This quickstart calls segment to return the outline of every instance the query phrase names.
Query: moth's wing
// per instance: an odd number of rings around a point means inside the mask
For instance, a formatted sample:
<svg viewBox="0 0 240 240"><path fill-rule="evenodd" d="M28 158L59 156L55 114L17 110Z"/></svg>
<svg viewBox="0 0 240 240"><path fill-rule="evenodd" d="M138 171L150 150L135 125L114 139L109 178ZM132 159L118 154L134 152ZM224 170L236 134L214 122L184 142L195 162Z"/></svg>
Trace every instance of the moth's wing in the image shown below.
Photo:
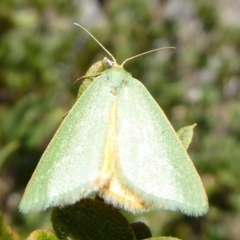
<svg viewBox="0 0 240 240"><path fill-rule="evenodd" d="M67 116L62 123L45 151L40 160L38 165L29 182L19 207L22 212L39 211L52 206L61 206L73 203L77 201L91 192L96 190L103 184L100 178L100 167L102 163L102 155L109 118L111 101L111 96L107 80L105 75L101 75L93 82L78 100L69 112Z"/></svg>
<svg viewBox="0 0 240 240"><path fill-rule="evenodd" d="M158 208L173 210L179 210L188 215L199 216L205 214L208 208L207 197L203 186L199 176L192 162L170 123L163 112L144 86L137 79L129 78L119 95L118 106L117 144L118 148L117 174L121 182L123 182L127 188L134 192L142 200L145 205L150 206L142 211Z"/></svg>

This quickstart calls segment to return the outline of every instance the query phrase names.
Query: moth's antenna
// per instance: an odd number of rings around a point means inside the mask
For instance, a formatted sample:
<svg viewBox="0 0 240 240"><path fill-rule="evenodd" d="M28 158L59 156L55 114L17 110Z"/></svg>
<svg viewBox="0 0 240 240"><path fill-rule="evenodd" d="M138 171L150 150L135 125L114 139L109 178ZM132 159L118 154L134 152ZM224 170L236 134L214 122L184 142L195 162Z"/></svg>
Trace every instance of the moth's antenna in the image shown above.
<svg viewBox="0 0 240 240"><path fill-rule="evenodd" d="M145 55L149 53L165 49L177 49L174 47L163 47L159 48L152 50L139 54L132 57L128 58L125 60L123 62L120 66L123 67L124 64L128 61L132 59L136 58L140 56Z"/></svg>
<svg viewBox="0 0 240 240"><path fill-rule="evenodd" d="M78 23L74 23L74 25L76 25L81 28L91 36L102 48L112 59L115 64L117 64L116 60L115 59L111 53L96 39L88 30L79 24Z"/></svg>

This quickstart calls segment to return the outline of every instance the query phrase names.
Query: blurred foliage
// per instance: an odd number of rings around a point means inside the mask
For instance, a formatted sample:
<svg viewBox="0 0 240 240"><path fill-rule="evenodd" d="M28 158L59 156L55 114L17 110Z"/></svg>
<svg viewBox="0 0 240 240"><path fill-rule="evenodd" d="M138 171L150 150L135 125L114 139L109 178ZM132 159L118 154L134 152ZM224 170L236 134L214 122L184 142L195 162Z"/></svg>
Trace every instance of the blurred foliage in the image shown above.
<svg viewBox="0 0 240 240"><path fill-rule="evenodd" d="M75 102L78 86L71 86L75 80L83 75L92 64L107 55L85 32L73 25L73 22L83 23L120 62L129 57L154 48L168 46L175 46L177 50L165 50L138 58L126 64L125 68L135 77L142 81L165 112L175 128L197 123L193 140L190 146L190 154L198 171L201 176L209 198L210 210L206 216L199 218L191 218L178 213L162 211L136 216L126 213L128 219L147 222L154 236L164 235L185 239L239 239L240 233L239 223L240 213L240 182L239 178L240 158L240 104L240 27L232 20L240 11L238 4L229 4L223 0L170 1L158 0L86 1L68 1L58 0L49 2L24 0L18 1L1 0L0 5L0 169L0 207L7 223L24 238L35 228L51 229L49 212L23 215L19 213L17 207L25 187L41 155L65 114Z"/></svg>
<svg viewBox="0 0 240 240"><path fill-rule="evenodd" d="M1 211L0 213L0 239L7 240L19 240L19 238L18 234L13 231L5 222L3 218Z"/></svg>

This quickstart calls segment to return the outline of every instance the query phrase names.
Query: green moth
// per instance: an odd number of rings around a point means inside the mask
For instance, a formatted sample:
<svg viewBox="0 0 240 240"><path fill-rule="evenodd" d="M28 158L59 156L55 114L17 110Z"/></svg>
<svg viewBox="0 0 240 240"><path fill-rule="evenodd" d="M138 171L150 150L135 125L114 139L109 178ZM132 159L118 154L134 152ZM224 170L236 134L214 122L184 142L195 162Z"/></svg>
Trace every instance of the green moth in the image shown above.
<svg viewBox="0 0 240 240"><path fill-rule="evenodd" d="M188 215L195 216L200 216L206 213L208 209L207 197L201 180L193 164L186 151L190 140L183 144L162 110L141 82L134 78L123 69L123 64L131 58L124 61L121 65L117 64L113 56L103 47L113 60L112 66L105 70L89 84L87 88L76 102L62 123L42 156L38 165L26 189L20 204L20 210L25 213L32 211L40 211L53 206L63 206L72 204L94 192L98 193L106 202L122 209L136 213L159 209L178 210ZM184 132L190 133L192 129L188 128ZM82 28L92 36L86 29L79 25ZM187 138L191 140L191 136Z"/></svg>

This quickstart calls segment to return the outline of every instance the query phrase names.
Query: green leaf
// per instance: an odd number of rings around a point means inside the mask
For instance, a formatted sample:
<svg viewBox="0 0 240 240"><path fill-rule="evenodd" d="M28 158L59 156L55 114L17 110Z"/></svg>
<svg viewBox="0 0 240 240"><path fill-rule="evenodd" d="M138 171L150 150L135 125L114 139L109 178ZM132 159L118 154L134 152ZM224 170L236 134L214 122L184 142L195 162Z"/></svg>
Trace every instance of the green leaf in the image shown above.
<svg viewBox="0 0 240 240"><path fill-rule="evenodd" d="M125 217L114 208L102 202L97 200L87 199L82 199L81 201L73 205L63 208L54 208L52 212L51 220L52 220L53 227L57 235L60 240L67 240L67 237L69 237L73 240L96 240L94 239L103 240L136 240L134 233L128 222Z"/></svg>
<svg viewBox="0 0 240 240"><path fill-rule="evenodd" d="M30 236L26 239L29 240L58 240L58 239L54 233L47 231L39 229L34 231L29 235Z"/></svg>
<svg viewBox="0 0 240 240"><path fill-rule="evenodd" d="M152 238L148 238L148 240L180 240L180 239L172 237L156 237Z"/></svg>
<svg viewBox="0 0 240 240"><path fill-rule="evenodd" d="M193 134L194 132L193 131L194 127L198 124L193 124L193 125L180 128L177 132L177 134L183 145L186 150L187 150L192 140Z"/></svg>
<svg viewBox="0 0 240 240"><path fill-rule="evenodd" d="M137 240L148 238L152 237L152 236L151 232L149 228L145 223L141 222L135 222L129 225L132 227L132 228L135 234Z"/></svg>
<svg viewBox="0 0 240 240"><path fill-rule="evenodd" d="M76 80L78 81L82 79L84 79L84 80L80 86L77 96L77 100L78 99L91 83L96 77L100 75L100 74L111 66L112 62L106 58L104 58L104 59L97 62L92 65L88 70L84 76Z"/></svg>

